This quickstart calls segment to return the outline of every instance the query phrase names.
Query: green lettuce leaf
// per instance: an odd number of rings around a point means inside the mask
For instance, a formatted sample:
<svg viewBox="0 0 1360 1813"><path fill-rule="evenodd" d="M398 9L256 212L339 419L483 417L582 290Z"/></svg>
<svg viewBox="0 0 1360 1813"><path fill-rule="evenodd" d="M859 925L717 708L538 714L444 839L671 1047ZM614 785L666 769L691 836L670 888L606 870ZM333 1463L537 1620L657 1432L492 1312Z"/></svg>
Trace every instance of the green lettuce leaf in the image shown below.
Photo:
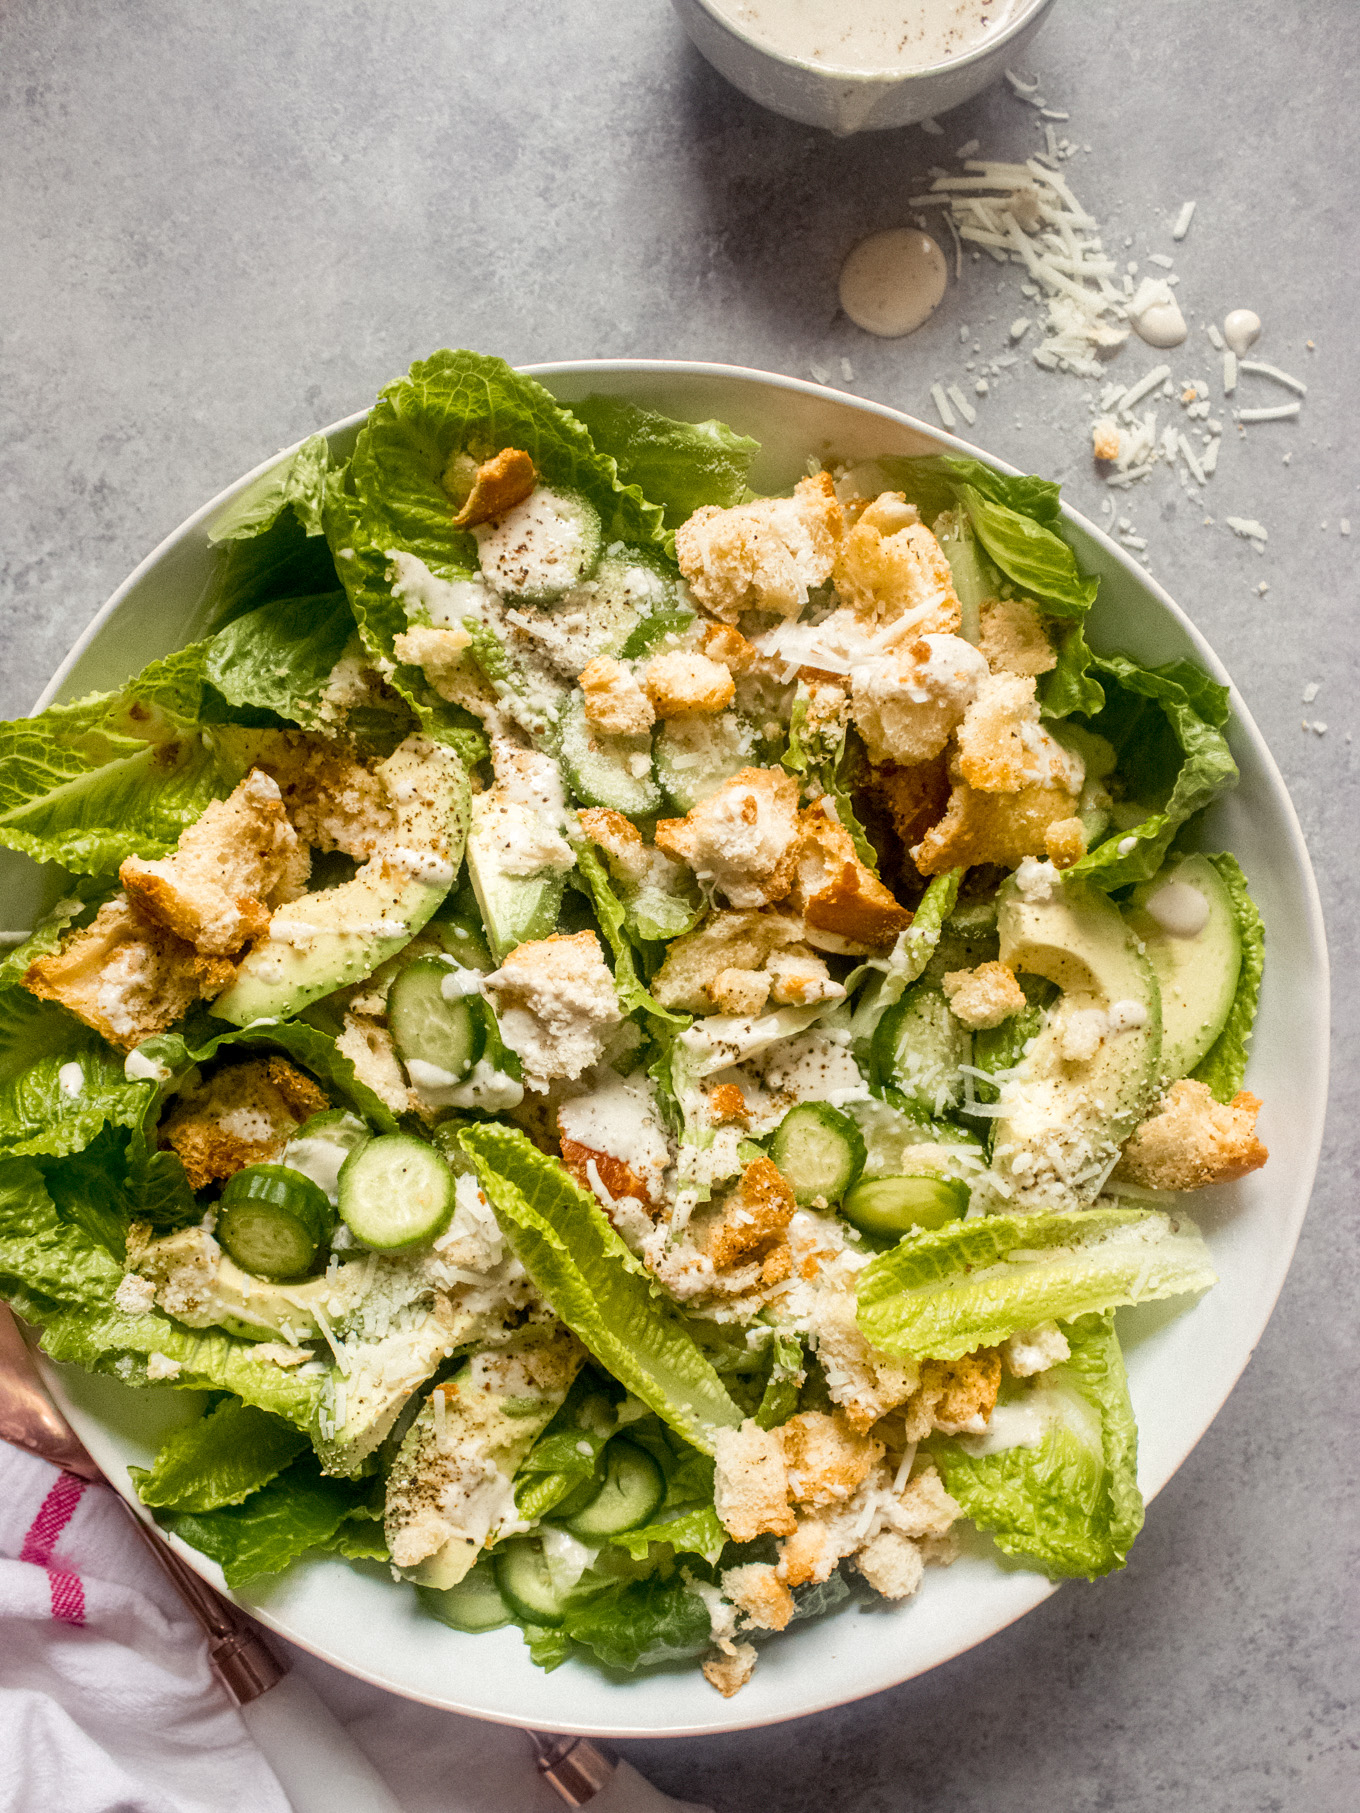
<svg viewBox="0 0 1360 1813"><path fill-rule="evenodd" d="M219 545L215 570L199 609L202 620L219 629L263 604L331 593L341 584L323 531L327 500L343 488L344 467L330 469L328 448L323 436L311 436L285 461L275 465L226 508L210 528L212 539Z"/></svg>
<svg viewBox="0 0 1360 1813"><path fill-rule="evenodd" d="M1195 1225L1185 1216L1117 1209L1096 1209L1082 1212L990 1216L907 1235L897 1246L879 1255L862 1271L857 1296L859 1327L868 1340L883 1351L912 1358L954 1359L1040 1323L1206 1289L1217 1280L1209 1253Z"/></svg>
<svg viewBox="0 0 1360 1813"><path fill-rule="evenodd" d="M651 1544L669 1544L676 1554L698 1554L711 1563L716 1562L728 1540L726 1532L712 1504L691 1506L649 1524L617 1534L610 1541L622 1548L636 1561L646 1560Z"/></svg>
<svg viewBox="0 0 1360 1813"><path fill-rule="evenodd" d="M665 1580L659 1576L619 1583L568 1609L562 1628L567 1636L590 1649L604 1666L627 1670L683 1659L702 1653L711 1644L710 1621L706 1605L678 1573Z"/></svg>
<svg viewBox="0 0 1360 1813"><path fill-rule="evenodd" d="M481 1183L524 1268L561 1320L573 1330L609 1373L694 1446L711 1454L714 1428L738 1426L743 1417L692 1337L681 1315L614 1230L593 1196L581 1190L558 1162L539 1152L520 1131L487 1123L464 1130L460 1142L476 1163Z"/></svg>
<svg viewBox="0 0 1360 1813"><path fill-rule="evenodd" d="M307 1452L241 1503L203 1511L165 1511L157 1521L220 1565L230 1589L278 1572L309 1551L333 1549L352 1553L352 1538L359 1537L361 1554L372 1554L375 1544L362 1523L350 1521L364 1513L370 1484L323 1476L315 1457Z"/></svg>
<svg viewBox="0 0 1360 1813"><path fill-rule="evenodd" d="M329 451L324 435L316 434L303 441L287 459L281 460L239 494L212 523L209 532L214 543L257 538L274 525L290 507L308 535L315 538L323 533L323 508L328 479Z"/></svg>
<svg viewBox="0 0 1360 1813"><path fill-rule="evenodd" d="M1052 1416L1039 1444L981 1456L967 1453L967 1442L937 1438L929 1444L947 1489L977 1526L989 1530L1002 1551L1038 1567L1051 1576L1095 1578L1122 1566L1143 1521L1143 1505L1136 1478L1137 1433L1112 1312L1083 1316L1065 1326L1072 1357L1040 1376L1037 1396L1017 1394L1016 1402L1043 1403Z"/></svg>
<svg viewBox="0 0 1360 1813"><path fill-rule="evenodd" d="M1084 624L1078 620L1066 626L1058 637L1056 666L1039 680L1039 694L1043 715L1051 719L1063 719L1075 713L1093 718L1105 705L1105 693L1099 682L1089 671L1095 656L1085 639Z"/></svg>
<svg viewBox="0 0 1360 1813"><path fill-rule="evenodd" d="M102 1037L55 1004L40 1001L21 988L0 991L0 1154L16 1157L33 1154L64 1155L86 1146L109 1121L128 1127L140 1122L153 1090L148 1083L127 1081L121 1056Z"/></svg>
<svg viewBox="0 0 1360 1813"><path fill-rule="evenodd" d="M205 675L229 706L265 710L310 730L321 726L320 698L356 627L345 593L339 590L319 596L284 599L250 610L211 638L206 647Z"/></svg>
<svg viewBox="0 0 1360 1813"><path fill-rule="evenodd" d="M1218 1100L1228 1103L1243 1085L1264 965L1265 934L1261 917L1250 894L1246 878L1234 856L1226 853L1207 856L1227 886L1242 945L1242 960L1235 997L1226 1022L1217 1040L1191 1074L1207 1085Z"/></svg>
<svg viewBox="0 0 1360 1813"><path fill-rule="evenodd" d="M0 959L0 991L6 991L18 985L32 962L56 949L69 929L78 922L82 925L92 919L99 905L116 890L116 880L108 877L68 877L66 895L54 903L40 918L31 933Z"/></svg>
<svg viewBox="0 0 1360 1813"><path fill-rule="evenodd" d="M675 530L703 505L729 508L749 498L748 475L761 444L715 420L694 423L682 422L616 397L595 394L572 406L572 412L588 429L597 452L614 459L621 483L636 486L651 503L663 506L666 528Z"/></svg>
<svg viewBox="0 0 1360 1813"><path fill-rule="evenodd" d="M1183 660L1150 670L1122 655L1092 656L1090 666L1102 678L1105 706L1087 721L1091 729L1108 740L1116 751L1119 776L1133 800L1152 809L1146 820L1127 831L1115 831L1076 863L1068 873L1107 891L1150 879L1160 867L1181 825L1237 783L1238 772L1221 729L1228 716L1227 688L1220 687L1191 662Z"/></svg>
<svg viewBox="0 0 1360 1813"><path fill-rule="evenodd" d="M627 910L615 890L594 845L584 839L577 839L572 846L577 859L577 872L585 882L597 920L612 954L615 988L625 1014L640 1010L653 1017L678 1026L688 1024L689 1016L678 1014L661 1007L638 977L635 954L627 935Z"/></svg>
<svg viewBox="0 0 1360 1813"><path fill-rule="evenodd" d="M181 1512L204 1512L241 1503L287 1467L307 1445L307 1436L284 1420L227 1397L200 1419L172 1432L159 1449L150 1469L132 1469L139 1496L148 1506Z"/></svg>

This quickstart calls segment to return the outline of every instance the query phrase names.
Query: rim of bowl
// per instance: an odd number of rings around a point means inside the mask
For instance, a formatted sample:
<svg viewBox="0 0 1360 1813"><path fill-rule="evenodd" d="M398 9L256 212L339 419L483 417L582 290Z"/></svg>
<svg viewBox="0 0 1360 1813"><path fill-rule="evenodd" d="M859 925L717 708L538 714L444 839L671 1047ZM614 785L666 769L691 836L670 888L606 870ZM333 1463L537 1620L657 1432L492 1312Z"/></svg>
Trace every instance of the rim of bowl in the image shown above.
<svg viewBox="0 0 1360 1813"><path fill-rule="evenodd" d="M1145 1495L1149 1504L1180 1469L1232 1394L1265 1329L1290 1269L1315 1178L1322 1140L1329 1073L1329 958L1319 889L1294 806L1268 745L1222 663L1196 625L1150 573L1104 531L1066 503L1059 504L1063 518L1076 523L1168 613L1191 640L1197 656L1231 692L1232 713L1276 795L1288 832L1287 854L1302 883L1307 906L1307 935L1318 966L1321 1007L1311 1039L1323 1104L1305 1162L1308 1190L1296 1212L1287 1254L1283 1254L1268 1305L1210 1421L1181 1446L1164 1478ZM515 369L540 381L595 372L664 376L671 374L733 379L842 403L921 433L951 452L975 459L1013 476L1020 469L903 411L807 380L716 362L633 359L593 359L530 363ZM1035 1577L1035 1591L1028 1604L1007 1614L983 1636L968 1639L947 1654L867 1688L838 1692L832 1682L826 1696L788 1716L707 1720L659 1731L597 1721L554 1725L565 1735L620 1739L714 1736L787 1722L864 1699L929 1672L999 1634L1056 1592L1058 1583ZM302 444L302 439L276 452L224 488L163 539L113 593L69 652L33 708L36 713L54 700L71 670L132 589L174 546ZM278 1636L342 1671L407 1699L521 1729L535 1729L535 1720L467 1709L375 1674L356 1661L338 1659L315 1641L300 1638L266 1608L250 1606L249 1614ZM228 1598L216 1564L176 1536L162 1534L179 1556ZM68 1417L74 1411L54 1365L40 1352L35 1355L49 1389ZM367 407L318 430L329 439L359 427L370 412ZM139 1500L115 1485L137 1515L146 1516Z"/></svg>

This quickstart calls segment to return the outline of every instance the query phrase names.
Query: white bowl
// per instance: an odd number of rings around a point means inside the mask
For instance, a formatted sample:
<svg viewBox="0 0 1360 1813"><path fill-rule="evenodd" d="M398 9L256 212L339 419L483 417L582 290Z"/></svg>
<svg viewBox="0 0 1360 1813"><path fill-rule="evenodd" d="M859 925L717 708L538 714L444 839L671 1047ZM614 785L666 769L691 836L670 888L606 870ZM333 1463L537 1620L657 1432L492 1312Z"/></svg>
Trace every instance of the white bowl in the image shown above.
<svg viewBox="0 0 1360 1813"><path fill-rule="evenodd" d="M900 1682L961 1653L1033 1608L1054 1590L1047 1580L999 1561L980 1538L951 1569L930 1571L915 1601L866 1613L851 1608L768 1642L752 1682L732 1701L721 1700L692 1665L625 1678L573 1660L548 1676L531 1665L517 1629L464 1637L420 1614L414 1594L383 1576L328 1559L302 1563L273 1584L235 1596L268 1626L341 1668L402 1695L494 1720L567 1732L620 1736L709 1733L775 1722L844 1703ZM1140 1433L1140 1483L1149 1500L1164 1486L1216 1415L1258 1341L1285 1277L1310 1192L1323 1128L1327 1069L1328 983L1321 909L1300 830L1276 766L1236 693L1229 732L1242 784L1211 810L1207 843L1235 851L1249 877L1267 929L1269 955L1249 1081L1265 1102L1260 1126L1273 1156L1264 1171L1205 1196L1197 1207L1221 1277L1218 1287L1193 1306L1158 1304L1120 1315ZM530 368L565 402L604 390L691 420L719 417L763 443L753 482L765 491L785 488L804 472L807 455L875 456L977 450L896 412L802 382L729 367L642 361L602 361ZM196 610L210 569L209 524L271 460L197 512L144 562L97 616L39 702L109 686L202 630ZM1096 528L1067 510L1064 530L1084 567L1103 581L1091 622L1092 641L1153 663L1192 654L1222 681L1225 670L1185 615L1130 557ZM71 1367L46 1366L50 1383L80 1435L118 1489L134 1501L126 1467L147 1462L166 1428L186 1415L185 1396L167 1388L135 1391ZM333 448L346 451L364 419L357 414L328 431ZM220 1587L217 1567L179 1543L185 1560ZM9 856L0 877L19 886L31 865Z"/></svg>
<svg viewBox="0 0 1360 1813"><path fill-rule="evenodd" d="M805 124L822 127L841 137L860 131L902 127L953 109L1001 78L1005 68L1020 58L1038 30L1052 0L1032 0L1024 12L992 40L969 53L919 70L881 75L827 67L776 52L718 12L709 0L673 0L675 10L698 51L735 87L767 109Z"/></svg>

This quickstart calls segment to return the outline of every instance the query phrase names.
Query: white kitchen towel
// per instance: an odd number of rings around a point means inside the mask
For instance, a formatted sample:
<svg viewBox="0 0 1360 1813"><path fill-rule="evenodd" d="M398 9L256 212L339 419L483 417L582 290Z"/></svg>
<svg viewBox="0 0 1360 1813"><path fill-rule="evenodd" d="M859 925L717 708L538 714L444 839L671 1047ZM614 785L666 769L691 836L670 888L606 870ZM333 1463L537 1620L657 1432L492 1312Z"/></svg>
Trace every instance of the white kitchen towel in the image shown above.
<svg viewBox="0 0 1360 1813"><path fill-rule="evenodd" d="M201 1635L172 1586L143 1549L109 1487L91 1486L0 1441L0 1813L290 1813L289 1803L267 1762L212 1675ZM523 1733L401 1700L292 1649L292 1661L366 1753L409 1813L560 1813L563 1803L538 1774ZM596 1803L602 1813L673 1813L679 1804L659 1794L626 1766Z"/></svg>

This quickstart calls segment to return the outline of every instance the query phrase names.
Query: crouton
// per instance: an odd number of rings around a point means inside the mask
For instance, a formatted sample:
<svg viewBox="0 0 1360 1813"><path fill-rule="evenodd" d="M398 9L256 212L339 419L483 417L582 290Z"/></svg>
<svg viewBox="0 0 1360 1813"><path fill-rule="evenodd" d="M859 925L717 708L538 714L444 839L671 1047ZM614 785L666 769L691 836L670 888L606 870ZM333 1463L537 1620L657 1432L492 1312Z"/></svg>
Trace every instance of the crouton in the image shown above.
<svg viewBox="0 0 1360 1813"><path fill-rule="evenodd" d="M710 1121L715 1125L731 1122L746 1126L750 1117L750 1112L742 1091L737 1084L716 1084L707 1089L705 1097Z"/></svg>
<svg viewBox="0 0 1360 1813"><path fill-rule="evenodd" d="M930 1464L909 1480L897 1497L892 1514L893 1527L914 1540L944 1537L963 1514L962 1506L949 1494L935 1465Z"/></svg>
<svg viewBox="0 0 1360 1813"><path fill-rule="evenodd" d="M280 1056L225 1066L202 1088L182 1093L160 1131L160 1140L180 1156L191 1188L201 1190L214 1181L224 1181L249 1164L277 1162L290 1135L306 1118L331 1106L324 1092L310 1079Z"/></svg>
<svg viewBox="0 0 1360 1813"><path fill-rule="evenodd" d="M1092 443L1093 459L1102 462L1110 462L1118 459L1121 443L1120 430L1117 423L1112 417L1104 416L1094 422L1092 428Z"/></svg>
<svg viewBox="0 0 1360 1813"><path fill-rule="evenodd" d="M499 701L480 667L468 654L472 639L462 626L450 628L414 624L394 637L394 651L399 661L420 668L428 684L446 702L458 705L483 718Z"/></svg>
<svg viewBox="0 0 1360 1813"><path fill-rule="evenodd" d="M887 763L871 767L871 791L887 807L895 832L906 850L916 845L946 813L951 789L946 758L943 753L932 761L908 766Z"/></svg>
<svg viewBox="0 0 1360 1813"><path fill-rule="evenodd" d="M468 528L500 518L529 496L537 481L533 460L527 452L512 448L506 448L477 465L467 453L455 453L446 466L442 481L446 493L460 506L453 519L455 527Z"/></svg>
<svg viewBox="0 0 1360 1813"><path fill-rule="evenodd" d="M845 991L843 986L831 978L827 965L808 945L794 945L772 952L765 961L765 969L772 982L771 997L777 1005L803 1005L822 1000L843 998Z"/></svg>
<svg viewBox="0 0 1360 1813"><path fill-rule="evenodd" d="M914 765L938 756L989 677L985 659L975 647L957 636L932 633L898 645L879 658L854 669L850 713L873 761Z"/></svg>
<svg viewBox="0 0 1360 1813"><path fill-rule="evenodd" d="M1070 1357L1070 1343L1055 1322L1050 1321L1014 1333L1003 1342L1001 1349L1004 1370L1013 1377L1028 1377L1061 1363Z"/></svg>
<svg viewBox="0 0 1360 1813"><path fill-rule="evenodd" d="M303 840L297 840L292 851L282 858L274 885L266 892L264 899L271 912L276 908L304 897L307 892L311 868L311 849Z"/></svg>
<svg viewBox="0 0 1360 1813"><path fill-rule="evenodd" d="M983 1433L996 1402L1001 1376L1001 1357L998 1349L980 1349L955 1361L926 1360L921 1363L919 1386L906 1405L905 1424L907 1441L919 1441L935 1429L947 1434Z"/></svg>
<svg viewBox="0 0 1360 1813"><path fill-rule="evenodd" d="M917 632L952 634L961 624L961 608L954 588L949 562L935 537L899 493L884 493L861 513L854 527L845 535L833 578L838 596L861 614L885 622L909 615Z"/></svg>
<svg viewBox="0 0 1360 1813"><path fill-rule="evenodd" d="M715 1510L725 1529L735 1542L751 1541L761 1534L790 1535L798 1524L790 1504L782 1447L777 1433L764 1431L749 1417L737 1428L719 1428L714 1435L715 1477Z"/></svg>
<svg viewBox="0 0 1360 1813"><path fill-rule="evenodd" d="M1126 1145L1114 1175L1119 1178L1152 1189L1187 1191L1240 1178L1265 1165L1269 1152L1256 1135L1256 1120L1262 1102L1248 1091L1239 1091L1228 1104L1218 1103L1205 1083L1187 1077L1174 1083L1157 1114L1142 1122Z"/></svg>
<svg viewBox="0 0 1360 1813"><path fill-rule="evenodd" d="M147 915L207 956L230 956L268 929L270 914L265 899L278 884L298 846L297 835L287 818L278 784L260 769L252 769L225 801L214 801L182 834L171 856L157 860L125 859L118 874L128 894Z"/></svg>
<svg viewBox="0 0 1360 1813"><path fill-rule="evenodd" d="M761 610L792 617L807 603L809 589L830 579L844 530L844 515L828 473L799 481L791 498L766 498L725 510L712 506L700 507L676 533L676 556L682 572L698 601L717 617L734 625L745 610Z"/></svg>
<svg viewBox="0 0 1360 1813"><path fill-rule="evenodd" d="M1087 852L1087 835L1086 826L1080 818L1073 816L1055 821L1046 828L1044 835L1044 847L1049 858L1059 869L1071 867Z"/></svg>
<svg viewBox="0 0 1360 1813"><path fill-rule="evenodd" d="M710 1231L706 1252L716 1272L750 1260L762 1257L781 1240L797 1207L792 1189L772 1161L764 1156L754 1159L745 1167L739 1185L724 1201L722 1219Z"/></svg>
<svg viewBox="0 0 1360 1813"><path fill-rule="evenodd" d="M757 652L750 642L733 626L715 623L706 623L701 631L700 650L709 660L724 665L733 676L747 672L758 659Z"/></svg>
<svg viewBox="0 0 1360 1813"><path fill-rule="evenodd" d="M843 1411L852 1428L862 1434L916 1391L921 1373L914 1362L895 1359L872 1347L857 1326L854 1289L828 1289L817 1292L815 1315L816 1350L832 1401Z"/></svg>
<svg viewBox="0 0 1360 1813"><path fill-rule="evenodd" d="M709 985L707 991L712 1002L723 1014L743 1016L756 1016L763 1010L770 995L772 979L766 972L730 967L720 971Z"/></svg>
<svg viewBox="0 0 1360 1813"><path fill-rule="evenodd" d="M960 779L980 791L1014 793L1033 785L1061 786L1074 797L1080 792L1085 772L1080 758L1063 747L1041 723L1034 676L1008 673L988 676L964 714L958 730L958 768Z"/></svg>
<svg viewBox="0 0 1360 1813"><path fill-rule="evenodd" d="M699 881L721 891L735 908L753 908L782 899L793 885L801 836L798 783L782 769L745 768L738 772L682 818L659 821L654 839L661 850L687 863Z"/></svg>
<svg viewBox="0 0 1360 1813"><path fill-rule="evenodd" d="M801 931L796 921L780 913L715 911L696 930L673 940L650 988L660 1005L693 1013L709 1013L715 1004L712 987L719 974L728 969L761 970L773 951L798 943Z"/></svg>
<svg viewBox="0 0 1360 1813"><path fill-rule="evenodd" d="M746 1565L728 1569L721 1577L722 1595L738 1607L750 1626L779 1631L786 1627L794 1615L795 1603L787 1585L779 1576L774 1564L751 1563Z"/></svg>
<svg viewBox="0 0 1360 1813"><path fill-rule="evenodd" d="M847 831L828 809L825 798L801 814L802 835L792 889L792 903L803 914L809 943L833 950L859 954L891 948L901 932L910 926L913 916L861 860Z"/></svg>
<svg viewBox="0 0 1360 1813"><path fill-rule="evenodd" d="M1072 816L1075 795L1058 786L1032 786L1015 793L981 792L961 782L951 789L946 812L909 851L918 872L927 877L957 867L994 864L1014 869L1025 856L1045 856L1048 828Z"/></svg>
<svg viewBox="0 0 1360 1813"><path fill-rule="evenodd" d="M796 1505L816 1507L848 1500L859 1489L883 1455L882 1445L855 1430L843 1413L804 1412L789 1419L779 1429L788 1476L790 1495Z"/></svg>
<svg viewBox="0 0 1360 1813"><path fill-rule="evenodd" d="M1012 970L998 962L986 962L975 969L949 972L944 975L942 985L953 1015L969 1030L990 1029L1024 1009L1028 1002Z"/></svg>
<svg viewBox="0 0 1360 1813"><path fill-rule="evenodd" d="M992 672L1035 677L1056 667L1057 656L1044 629L1038 610L1033 602L1025 599L991 599L983 602L980 609L980 648Z"/></svg>
<svg viewBox="0 0 1360 1813"><path fill-rule="evenodd" d="M653 657L643 671L641 682L658 718L667 719L692 713L716 713L731 704L735 696L735 684L729 668L702 654L685 650L676 650Z"/></svg>
<svg viewBox="0 0 1360 1813"><path fill-rule="evenodd" d="M918 1546L906 1536L893 1529L886 1529L879 1532L855 1557L855 1566L873 1588L887 1599L899 1600L911 1597L919 1589L924 1573L924 1559Z"/></svg>
<svg viewBox="0 0 1360 1813"><path fill-rule="evenodd" d="M585 930L573 936L556 935L518 945L483 983L497 1010L502 1038L521 1058L527 1086L543 1091L552 1078L574 1078L599 1061L608 1029L622 1018L610 973L596 933Z"/></svg>
<svg viewBox="0 0 1360 1813"><path fill-rule="evenodd" d="M757 1652L753 1644L747 1642L733 1644L726 1650L714 1648L701 1663L701 1673L726 1699L732 1697L749 1681L756 1665Z"/></svg>
<svg viewBox="0 0 1360 1813"><path fill-rule="evenodd" d="M340 851L364 862L374 855L395 826L395 816L381 778L357 759L345 743L297 732L250 731L232 740L248 753L250 761L278 784L289 820L305 842L324 851Z"/></svg>
<svg viewBox="0 0 1360 1813"><path fill-rule="evenodd" d="M652 703L630 666L608 656L599 656L588 663L579 676L586 720L593 729L606 735L641 735L650 729L657 715Z"/></svg>
<svg viewBox="0 0 1360 1813"><path fill-rule="evenodd" d="M357 1078L369 1088L395 1113L405 1113L411 1106L411 1097L391 1033L379 1019L347 1011L342 1032L336 1040L337 1048L352 1064Z"/></svg>
<svg viewBox="0 0 1360 1813"><path fill-rule="evenodd" d="M792 1252L786 1240L773 1249L762 1262L759 1277L759 1283L762 1288L768 1289L785 1281L792 1275L793 1265Z"/></svg>
<svg viewBox="0 0 1360 1813"><path fill-rule="evenodd" d="M795 1528L780 1546L779 1572L790 1588L808 1584L818 1584L828 1580L840 1558L839 1547L831 1524L818 1517L805 1517L798 1520Z"/></svg>
<svg viewBox="0 0 1360 1813"><path fill-rule="evenodd" d="M583 831L604 853L610 874L628 889L645 888L688 899L692 884L683 866L646 842L633 824L620 813L606 808L592 808L579 811L577 817Z"/></svg>
<svg viewBox="0 0 1360 1813"><path fill-rule="evenodd" d="M236 966L226 957L201 955L194 947L143 914L121 893L104 905L88 928L66 935L58 949L31 962L21 984L36 997L57 1002L115 1046L126 1051L175 1024L198 999L215 997L229 986Z"/></svg>

